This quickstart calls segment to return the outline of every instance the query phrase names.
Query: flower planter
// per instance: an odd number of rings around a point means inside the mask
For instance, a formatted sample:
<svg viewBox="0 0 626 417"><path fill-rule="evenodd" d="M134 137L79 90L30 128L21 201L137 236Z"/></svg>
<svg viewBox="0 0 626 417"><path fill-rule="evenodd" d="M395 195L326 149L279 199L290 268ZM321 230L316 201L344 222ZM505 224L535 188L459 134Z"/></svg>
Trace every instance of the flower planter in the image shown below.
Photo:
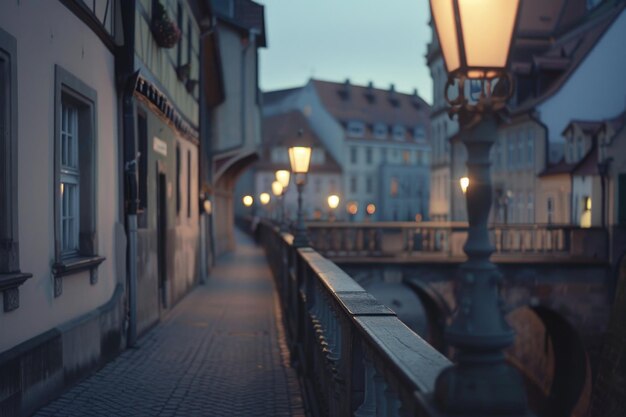
<svg viewBox="0 0 626 417"><path fill-rule="evenodd" d="M172 48L178 43L181 37L181 32L174 22L172 22L166 12L165 8L161 2L155 2L154 5L153 15L151 25L151 30L154 39L158 46L164 48Z"/></svg>

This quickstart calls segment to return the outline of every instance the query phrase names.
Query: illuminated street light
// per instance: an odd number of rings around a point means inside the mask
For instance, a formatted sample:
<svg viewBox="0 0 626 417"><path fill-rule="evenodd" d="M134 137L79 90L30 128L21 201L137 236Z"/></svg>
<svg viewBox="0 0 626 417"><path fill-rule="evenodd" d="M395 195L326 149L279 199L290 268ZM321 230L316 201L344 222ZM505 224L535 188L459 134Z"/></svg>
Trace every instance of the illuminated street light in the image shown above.
<svg viewBox="0 0 626 417"><path fill-rule="evenodd" d="M298 130L298 145L289 148L288 151L292 173L295 175L295 181L298 193L298 206L297 219L293 242L293 246L297 248L310 246L302 210L302 194L306 181L312 152L312 148L307 146L301 146L303 130Z"/></svg>
<svg viewBox="0 0 626 417"><path fill-rule="evenodd" d="M212 203L210 199L205 199L203 203L203 207L206 214L212 214Z"/></svg>
<svg viewBox="0 0 626 417"><path fill-rule="evenodd" d="M276 180L282 187L282 191L280 195L280 232L287 232L288 230L285 218L285 195L287 191L289 184L291 176L289 170L276 170L275 175Z"/></svg>
<svg viewBox="0 0 626 417"><path fill-rule="evenodd" d="M376 211L376 206L372 203L371 203L366 206L366 213L369 215L373 215Z"/></svg>
<svg viewBox="0 0 626 417"><path fill-rule="evenodd" d="M350 216L350 218L353 222L354 218L358 212L358 205L356 202L352 201L346 205L346 210Z"/></svg>
<svg viewBox="0 0 626 417"><path fill-rule="evenodd" d="M290 177L290 172L287 170L277 170L275 173L275 177L276 179L282 186L285 190L289 185Z"/></svg>
<svg viewBox="0 0 626 417"><path fill-rule="evenodd" d="M275 180L272 184L272 193L277 197L279 197L282 193L283 191L283 187L280 182L276 181Z"/></svg>
<svg viewBox="0 0 626 417"><path fill-rule="evenodd" d="M519 374L505 362L503 351L514 342L514 333L505 320L503 303L499 295L502 277L498 269L489 259L494 250L490 241L487 223L492 200L492 189L489 158L491 148L497 137L497 112L503 109L513 92L513 79L507 71L511 45L518 16L520 0L430 0L431 12L448 74L445 96L451 107L448 113L458 116L461 140L466 145L468 177L472 179L472 189L466 195L469 226L467 241L463 249L469 258L460 268L456 305L459 306L445 334L447 341L456 352L456 363L439 374L435 386L434 399L439 410L445 415L516 416L529 416L523 381ZM478 89L480 94L467 96L467 80L472 81L472 89ZM456 93L450 98L449 89L456 88Z"/></svg>
<svg viewBox="0 0 626 417"><path fill-rule="evenodd" d="M247 195L243 197L242 201L244 205L244 206L248 207L252 206L252 205L254 201L253 197L249 195Z"/></svg>
<svg viewBox="0 0 626 417"><path fill-rule="evenodd" d="M466 194L470 183L470 181L468 177L463 177L459 179L460 185L463 194Z"/></svg>
<svg viewBox="0 0 626 417"><path fill-rule="evenodd" d="M336 195L330 195L327 200L329 208L333 209L333 210L337 208L340 202L340 198Z"/></svg>
<svg viewBox="0 0 626 417"><path fill-rule="evenodd" d="M269 193L264 192L259 195L259 199L261 203L261 204L266 205L269 203L271 198Z"/></svg>

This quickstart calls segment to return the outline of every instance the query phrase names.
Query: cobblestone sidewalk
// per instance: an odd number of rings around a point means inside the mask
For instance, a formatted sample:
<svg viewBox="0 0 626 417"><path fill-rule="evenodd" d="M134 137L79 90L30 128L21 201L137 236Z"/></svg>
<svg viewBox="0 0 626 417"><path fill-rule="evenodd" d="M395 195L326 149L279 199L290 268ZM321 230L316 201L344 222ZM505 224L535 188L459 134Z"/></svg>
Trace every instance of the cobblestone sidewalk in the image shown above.
<svg viewBox="0 0 626 417"><path fill-rule="evenodd" d="M246 236L237 231L238 248L235 252L222 258L212 273L208 284L197 288L176 306L159 325L140 340L138 348L127 350L101 370L40 410L35 416L223 416L234 417L257 416L304 416L301 394L295 371L289 367L288 352L285 341L276 298L270 273L263 252Z"/></svg>

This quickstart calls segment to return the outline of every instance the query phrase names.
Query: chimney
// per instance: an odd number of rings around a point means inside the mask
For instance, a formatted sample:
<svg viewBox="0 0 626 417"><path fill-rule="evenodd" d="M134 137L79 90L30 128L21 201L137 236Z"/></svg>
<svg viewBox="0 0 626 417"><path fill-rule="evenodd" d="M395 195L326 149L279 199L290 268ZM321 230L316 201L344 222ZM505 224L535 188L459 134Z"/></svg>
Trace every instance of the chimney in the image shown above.
<svg viewBox="0 0 626 417"><path fill-rule="evenodd" d="M399 101L395 90L395 86L392 82L392 84L390 84L389 93L389 100L391 104L394 107L398 107L399 105Z"/></svg>
<svg viewBox="0 0 626 417"><path fill-rule="evenodd" d="M420 99L419 97L417 88L414 88L413 93L411 99L412 104L416 109L420 109L421 105Z"/></svg>
<svg viewBox="0 0 626 417"><path fill-rule="evenodd" d="M369 81L366 91L365 95L369 103L373 103L375 99L374 90L374 86L372 81Z"/></svg>
<svg viewBox="0 0 626 417"><path fill-rule="evenodd" d="M339 92L340 95L343 100L348 100L350 96L350 92L351 88L350 79L348 78L347 77L342 87Z"/></svg>

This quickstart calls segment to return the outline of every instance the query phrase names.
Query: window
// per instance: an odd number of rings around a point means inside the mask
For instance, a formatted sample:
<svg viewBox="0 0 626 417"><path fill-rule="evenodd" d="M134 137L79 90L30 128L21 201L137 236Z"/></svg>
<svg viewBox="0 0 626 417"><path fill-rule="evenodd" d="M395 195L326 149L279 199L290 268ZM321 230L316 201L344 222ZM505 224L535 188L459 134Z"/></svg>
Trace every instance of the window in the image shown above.
<svg viewBox="0 0 626 417"><path fill-rule="evenodd" d="M364 136L365 127L363 122L357 121L350 121L347 125L347 135L350 137L356 138L360 138Z"/></svg>
<svg viewBox="0 0 626 417"><path fill-rule="evenodd" d="M376 123L374 126L374 138L379 139L386 139L388 134L388 130L387 126L383 123Z"/></svg>
<svg viewBox="0 0 626 417"><path fill-rule="evenodd" d="M19 268L18 235L17 176L17 69L16 61L17 43L15 38L0 28L0 243L0 285L3 296L3 309L5 313L19 308L19 292L18 288L31 274L21 273Z"/></svg>
<svg viewBox="0 0 626 417"><path fill-rule="evenodd" d="M350 190L352 193L356 193L357 191L357 178L354 176L353 175L350 179Z"/></svg>
<svg viewBox="0 0 626 417"><path fill-rule="evenodd" d="M146 115L142 113L138 113L137 118L137 129L139 158L138 167L138 186L139 208L140 212L138 216L138 227L145 228L147 227L147 206L148 162L148 149L147 126L147 120Z"/></svg>
<svg viewBox="0 0 626 417"><path fill-rule="evenodd" d="M547 200L547 223L550 224L552 223L553 219L554 206L552 197L548 197Z"/></svg>
<svg viewBox="0 0 626 417"><path fill-rule="evenodd" d="M392 177L390 183L390 195L391 197L395 197L398 195L398 191L399 187L398 179L394 177Z"/></svg>
<svg viewBox="0 0 626 417"><path fill-rule="evenodd" d="M372 149L370 148L366 148L366 163L368 164L372 164Z"/></svg>
<svg viewBox="0 0 626 417"><path fill-rule="evenodd" d="M402 156L404 164L409 164L410 162L410 152L406 150L404 152L403 150Z"/></svg>
<svg viewBox="0 0 626 417"><path fill-rule="evenodd" d="M55 255L56 261L52 267L55 278L55 296L59 296L62 289L60 282L61 277L68 274L68 268L73 271L90 269L92 285L96 282L95 267L105 259L97 256L96 221L96 140L97 95L95 91L61 67L55 66L55 205Z"/></svg>
<svg viewBox="0 0 626 417"><path fill-rule="evenodd" d="M530 167L534 166L534 135L533 130L529 128L527 132L527 163Z"/></svg>
<svg viewBox="0 0 626 417"><path fill-rule="evenodd" d="M416 162L419 166L420 165L424 164L423 157L424 154L423 151L419 150L417 151L416 152Z"/></svg>
<svg viewBox="0 0 626 417"><path fill-rule="evenodd" d="M177 216L180 215L181 205L181 154L179 145L177 145L176 150L176 210Z"/></svg>
<svg viewBox="0 0 626 417"><path fill-rule="evenodd" d="M417 125L414 129L414 139L417 141L421 141L426 139L425 129L423 125L419 124L421 125Z"/></svg>
<svg viewBox="0 0 626 417"><path fill-rule="evenodd" d="M191 162L192 164L191 152L192 151L188 150L187 155L187 200L187 217L190 218L191 216Z"/></svg>
<svg viewBox="0 0 626 417"><path fill-rule="evenodd" d="M357 148L355 147L351 147L350 150L350 161L352 164L356 164L357 162Z"/></svg>
<svg viewBox="0 0 626 417"><path fill-rule="evenodd" d="M576 158L577 161L582 159L584 155L584 140L581 136L576 142L577 153Z"/></svg>
<svg viewBox="0 0 626 417"><path fill-rule="evenodd" d="M400 125L396 125L393 129L393 139L396 140L403 140L405 139L406 131L405 127Z"/></svg>

